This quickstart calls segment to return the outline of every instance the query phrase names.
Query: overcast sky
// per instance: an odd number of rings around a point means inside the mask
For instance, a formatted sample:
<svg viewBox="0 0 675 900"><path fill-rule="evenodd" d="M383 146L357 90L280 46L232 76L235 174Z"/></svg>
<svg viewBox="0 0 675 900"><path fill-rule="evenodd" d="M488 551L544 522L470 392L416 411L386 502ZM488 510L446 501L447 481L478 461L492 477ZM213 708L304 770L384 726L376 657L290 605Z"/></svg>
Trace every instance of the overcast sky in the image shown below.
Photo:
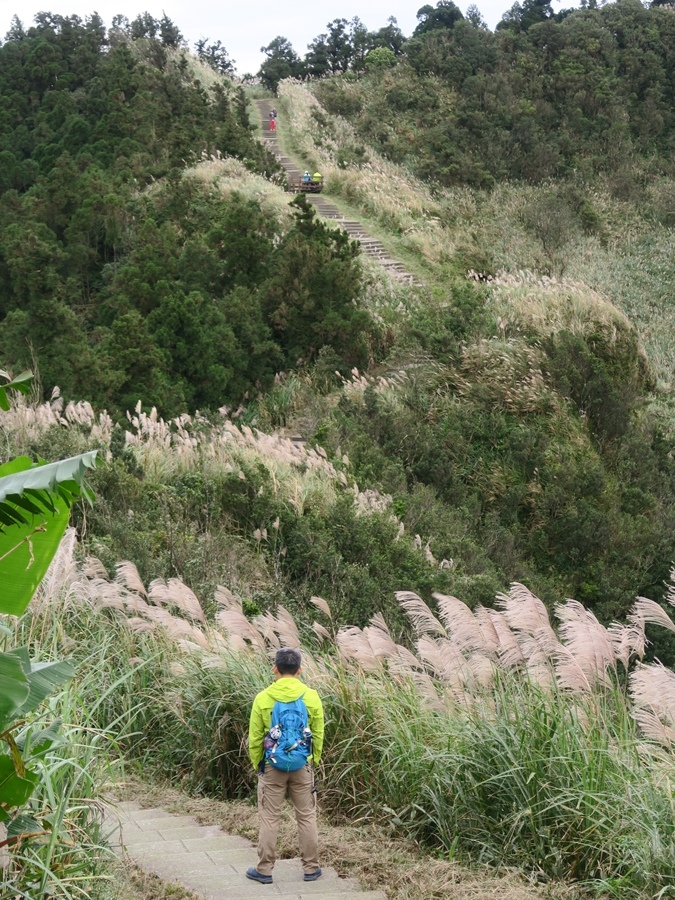
<svg viewBox="0 0 675 900"><path fill-rule="evenodd" d="M96 10L108 26L114 14L120 13L132 19L146 10L159 19L164 11L174 21L191 45L202 37L221 41L235 61L239 74L257 71L263 58L259 49L278 35L288 37L301 57L305 54L308 43L318 34L324 31L327 23L337 17L350 19L357 15L371 31L383 26L390 15L395 16L404 34L409 35L416 26L416 11L429 0L325 0L317 4L299 0L244 0L237 2L215 0L105 0L0 0L0 34L4 37L15 13L25 25L30 25L36 12L43 10L66 16L74 14L84 18ZM475 0L491 29L495 26L506 9L512 5L515 0ZM473 0L456 0L463 12ZM577 4L565 1L565 7ZM561 8L559 2L553 8Z"/></svg>

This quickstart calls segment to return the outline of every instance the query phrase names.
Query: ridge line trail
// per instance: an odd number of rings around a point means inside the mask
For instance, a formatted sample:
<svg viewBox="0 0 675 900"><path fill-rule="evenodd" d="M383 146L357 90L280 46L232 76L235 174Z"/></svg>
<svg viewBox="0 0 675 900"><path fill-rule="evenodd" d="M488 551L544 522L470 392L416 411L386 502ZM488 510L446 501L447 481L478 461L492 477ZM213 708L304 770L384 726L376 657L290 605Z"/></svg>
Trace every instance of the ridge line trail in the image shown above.
<svg viewBox="0 0 675 900"><path fill-rule="evenodd" d="M173 814L159 807L142 808L136 800L117 803L106 817L109 842L119 856L167 882L178 883L204 900L247 900L251 898L285 898L291 900L386 900L384 892L362 890L356 878L340 878L334 868L324 867L322 876L315 882L304 883L300 858L277 860L273 873L274 884L261 885L246 879L245 872L258 861L255 846L243 837L229 834L216 825L201 825L193 816Z"/></svg>
<svg viewBox="0 0 675 900"><path fill-rule="evenodd" d="M305 194L306 199L313 205L319 215L333 221L349 234L351 238L359 242L364 254L376 260L392 278L403 283L421 285L420 281L411 273L407 271L401 262L392 258L382 243L370 235L362 224L354 219L346 218L334 204L317 194ZM253 100L257 108L262 130L262 142L276 158L284 170L289 182L299 181L302 173L296 162L282 151L277 139L277 132L269 130L269 114L273 106L272 100Z"/></svg>

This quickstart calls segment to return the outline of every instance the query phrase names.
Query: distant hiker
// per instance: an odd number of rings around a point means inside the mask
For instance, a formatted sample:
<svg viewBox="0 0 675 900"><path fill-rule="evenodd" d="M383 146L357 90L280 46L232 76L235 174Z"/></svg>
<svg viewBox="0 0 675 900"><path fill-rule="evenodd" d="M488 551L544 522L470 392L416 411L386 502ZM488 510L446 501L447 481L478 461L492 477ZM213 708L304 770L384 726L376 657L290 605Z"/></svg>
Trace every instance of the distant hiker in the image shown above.
<svg viewBox="0 0 675 900"><path fill-rule="evenodd" d="M277 112L276 108L272 108L271 112L271 116L275 119L277 118Z"/></svg>
<svg viewBox="0 0 675 900"><path fill-rule="evenodd" d="M322 177L321 173L315 172L312 178L312 180L316 183L321 183L322 179Z"/></svg>
<svg viewBox="0 0 675 900"><path fill-rule="evenodd" d="M324 735L324 719L321 701L317 693L299 680L301 669L301 653L293 648L282 648L276 652L273 670L276 681L256 696L252 707L249 728L249 753L251 761L258 774L257 796L259 816L258 863L256 868L248 868L246 877L262 884L270 884L276 857L277 836L283 803L287 790L295 811L300 849L305 881L316 881L322 873L318 860L318 834L316 816L316 793L313 768L320 762Z"/></svg>
<svg viewBox="0 0 675 900"><path fill-rule="evenodd" d="M311 182L312 178L309 171L306 170L303 175L302 180L305 184Z"/></svg>
<svg viewBox="0 0 675 900"><path fill-rule="evenodd" d="M273 133L276 129L276 122L275 118L270 118L269 125L269 130Z"/></svg>

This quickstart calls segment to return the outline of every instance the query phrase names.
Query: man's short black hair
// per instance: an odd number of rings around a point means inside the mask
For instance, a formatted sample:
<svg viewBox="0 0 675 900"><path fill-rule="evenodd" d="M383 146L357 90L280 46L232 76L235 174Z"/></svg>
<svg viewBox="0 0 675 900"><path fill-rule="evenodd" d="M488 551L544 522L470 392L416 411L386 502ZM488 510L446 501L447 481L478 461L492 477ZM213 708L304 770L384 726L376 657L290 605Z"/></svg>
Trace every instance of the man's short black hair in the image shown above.
<svg viewBox="0 0 675 900"><path fill-rule="evenodd" d="M287 647L277 650L275 657L275 665L280 675L295 675L301 667L301 655L300 651Z"/></svg>

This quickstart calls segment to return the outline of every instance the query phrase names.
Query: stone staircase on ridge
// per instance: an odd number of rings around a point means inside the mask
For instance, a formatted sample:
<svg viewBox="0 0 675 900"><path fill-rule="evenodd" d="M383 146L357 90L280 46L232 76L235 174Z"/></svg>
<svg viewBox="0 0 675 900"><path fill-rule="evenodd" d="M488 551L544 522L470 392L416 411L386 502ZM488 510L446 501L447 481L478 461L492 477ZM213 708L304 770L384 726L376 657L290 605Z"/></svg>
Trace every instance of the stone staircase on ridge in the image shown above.
<svg viewBox="0 0 675 900"><path fill-rule="evenodd" d="M319 215L334 222L360 244L364 254L374 259L398 282L418 285L422 284L416 277L406 270L402 263L392 258L382 243L368 234L364 227L356 220L345 218L338 208L321 194L309 194L305 197L314 207ZM263 132L263 141L265 145L276 158L284 170L290 184L298 182L302 176L302 172L296 163L281 150L277 138L277 132L269 130L269 115L274 103L270 100L255 100L260 118Z"/></svg>

